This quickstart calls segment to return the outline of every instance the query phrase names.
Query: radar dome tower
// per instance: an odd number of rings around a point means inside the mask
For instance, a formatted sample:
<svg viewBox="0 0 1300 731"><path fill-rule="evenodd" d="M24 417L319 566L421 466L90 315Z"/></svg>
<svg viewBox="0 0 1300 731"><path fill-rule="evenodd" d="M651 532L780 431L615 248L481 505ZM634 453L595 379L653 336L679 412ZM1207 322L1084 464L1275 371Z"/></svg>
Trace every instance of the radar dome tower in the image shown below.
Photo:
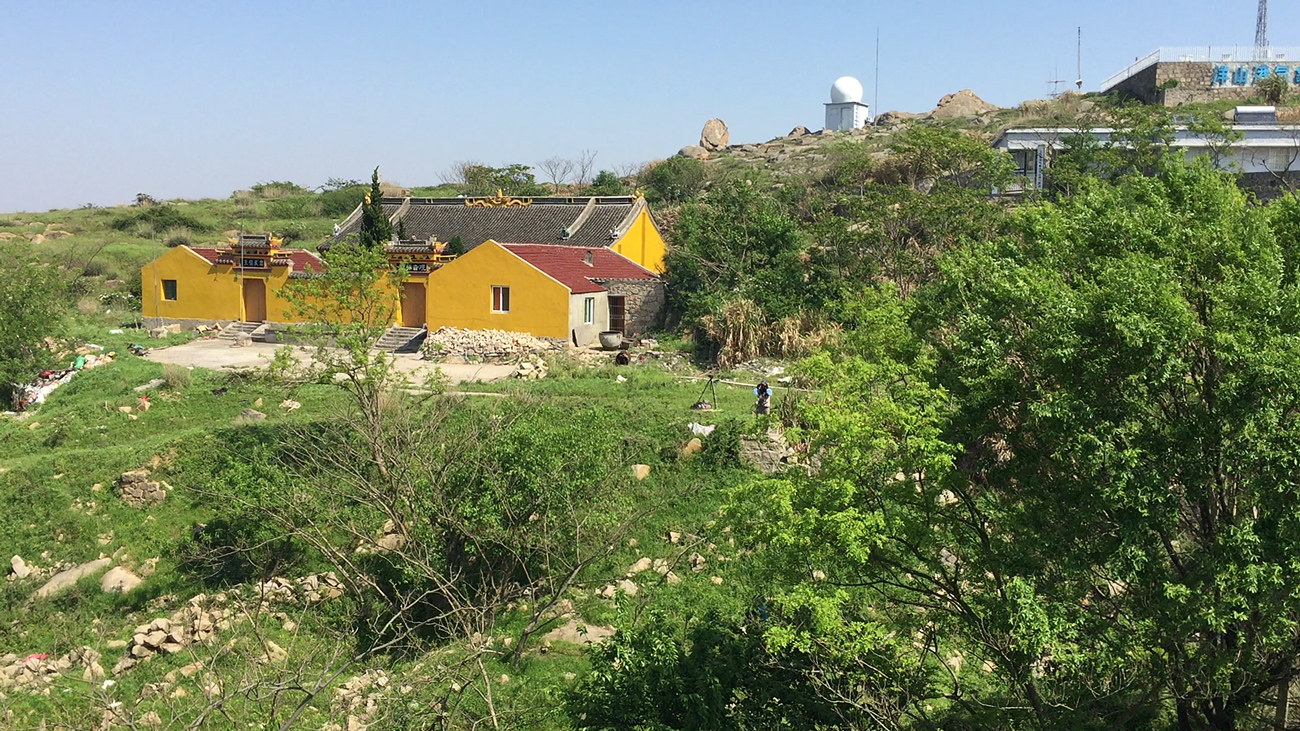
<svg viewBox="0 0 1300 731"><path fill-rule="evenodd" d="M826 104L825 129L836 131L845 131L864 127L870 120L868 105L862 102L863 88L858 79L848 76L837 78L831 88L831 101Z"/></svg>

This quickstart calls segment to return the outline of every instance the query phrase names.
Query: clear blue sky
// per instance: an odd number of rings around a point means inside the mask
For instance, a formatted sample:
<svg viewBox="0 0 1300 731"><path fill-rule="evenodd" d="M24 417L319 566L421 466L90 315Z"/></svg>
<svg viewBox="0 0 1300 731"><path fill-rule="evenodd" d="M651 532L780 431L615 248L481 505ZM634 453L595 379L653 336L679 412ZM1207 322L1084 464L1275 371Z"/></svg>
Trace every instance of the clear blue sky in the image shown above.
<svg viewBox="0 0 1300 731"><path fill-rule="evenodd" d="M1256 0L1136 0L963 2L932 0L897 2L727 0L711 2L511 2L507 0L427 2L90 2L0 0L4 43L0 59L0 212L118 203L144 191L158 197L222 197L259 181L288 180L314 187L330 177L363 178L378 164L386 179L406 185L434 184L452 160L474 159L498 166L597 149L599 167L661 158L697 141L703 121L716 116L728 122L733 142L766 141L800 124L819 129L830 83L841 74L858 76L872 101L876 27L881 28L880 110L928 111L943 94L966 88L1004 107L1047 94L1049 78L1074 79L1076 26L1082 26L1085 89L1160 45L1252 44ZM1298 4L1275 2L1269 22L1274 45L1300 44L1285 32L1300 21Z"/></svg>

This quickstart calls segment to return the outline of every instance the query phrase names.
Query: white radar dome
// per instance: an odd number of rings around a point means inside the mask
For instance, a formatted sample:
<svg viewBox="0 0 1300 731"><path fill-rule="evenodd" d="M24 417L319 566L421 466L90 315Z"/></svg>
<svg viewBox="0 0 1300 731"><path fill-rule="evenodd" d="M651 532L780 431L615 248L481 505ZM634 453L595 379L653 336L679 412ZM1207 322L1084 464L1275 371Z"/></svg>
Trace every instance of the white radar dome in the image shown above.
<svg viewBox="0 0 1300 731"><path fill-rule="evenodd" d="M831 103L861 102L863 95L863 89L862 85L856 78L849 76L845 76L837 79L831 87Z"/></svg>

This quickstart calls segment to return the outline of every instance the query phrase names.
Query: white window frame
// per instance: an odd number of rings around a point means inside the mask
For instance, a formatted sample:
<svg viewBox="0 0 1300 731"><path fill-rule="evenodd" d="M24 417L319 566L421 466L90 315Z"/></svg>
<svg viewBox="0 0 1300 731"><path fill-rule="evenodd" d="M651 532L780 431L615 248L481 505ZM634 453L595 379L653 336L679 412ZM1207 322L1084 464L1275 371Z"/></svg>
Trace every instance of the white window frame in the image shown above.
<svg viewBox="0 0 1300 731"><path fill-rule="evenodd" d="M595 297L586 297L584 300L584 324L589 325L594 324L595 312Z"/></svg>
<svg viewBox="0 0 1300 731"><path fill-rule="evenodd" d="M510 313L510 286L506 285L492 285L491 311L496 314L506 314ZM504 306L498 309L498 303Z"/></svg>

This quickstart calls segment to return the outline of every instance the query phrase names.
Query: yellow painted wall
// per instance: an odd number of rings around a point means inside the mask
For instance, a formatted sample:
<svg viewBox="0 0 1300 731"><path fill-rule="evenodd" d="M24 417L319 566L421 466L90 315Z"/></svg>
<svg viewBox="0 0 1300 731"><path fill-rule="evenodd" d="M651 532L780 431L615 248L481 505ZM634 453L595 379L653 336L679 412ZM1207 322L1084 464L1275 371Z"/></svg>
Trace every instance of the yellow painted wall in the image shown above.
<svg viewBox="0 0 1300 731"><path fill-rule="evenodd" d="M657 274L664 273L664 260L666 253L665 241L650 217L648 210L642 210L628 231L611 248L616 252Z"/></svg>
<svg viewBox="0 0 1300 731"><path fill-rule="evenodd" d="M428 325L431 331L443 326L470 329L491 329L529 333L537 337L568 338L570 293L567 287L528 264L490 239L430 274L426 296ZM492 313L492 286L511 287L511 313Z"/></svg>
<svg viewBox="0 0 1300 731"><path fill-rule="evenodd" d="M297 322L301 319L293 317L289 303L279 293L289 280L289 267L272 267L269 271L237 273L233 265L214 265L185 246L178 246L141 268L143 317L228 321L243 320L242 278L266 280L266 315L270 322ZM174 302L163 299L162 280L177 280L177 298Z"/></svg>

